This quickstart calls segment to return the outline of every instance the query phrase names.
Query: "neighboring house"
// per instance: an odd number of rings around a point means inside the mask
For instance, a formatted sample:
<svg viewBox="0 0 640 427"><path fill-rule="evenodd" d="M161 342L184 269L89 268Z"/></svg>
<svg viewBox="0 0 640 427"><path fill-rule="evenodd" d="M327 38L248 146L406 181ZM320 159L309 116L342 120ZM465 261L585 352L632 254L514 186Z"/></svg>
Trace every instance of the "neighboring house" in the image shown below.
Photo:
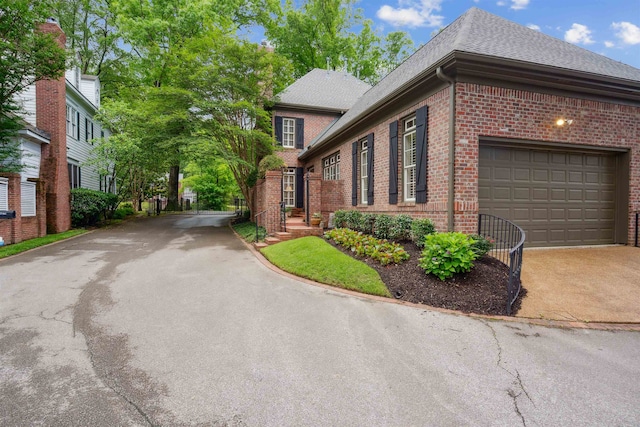
<svg viewBox="0 0 640 427"><path fill-rule="evenodd" d="M15 243L31 238L44 236L47 232L56 233L68 230L70 226L70 189L80 187L103 191L113 189L113 183L100 178L95 169L86 163L89 158L94 139L109 134L94 119L100 100L100 83L96 77L80 75L78 69L69 71L60 79L39 81L25 89L17 98L22 107L25 128L18 133L22 155L21 161L25 167L20 174L0 174L0 210L16 210L16 218L11 220L0 220L0 234L7 243ZM60 45L65 46L66 37L56 22L51 21L41 25L41 30L55 35Z"/></svg>
<svg viewBox="0 0 640 427"><path fill-rule="evenodd" d="M322 211L324 218L337 209L357 209L364 212L400 214L431 218L439 231L455 230L470 233L476 232L479 213L490 213L513 221L527 232L527 246L554 246L632 242L636 231L633 219L640 206L640 70L472 7L363 95L336 121L317 133L317 138L287 162L308 171L309 195L302 195L305 210ZM266 187L276 180L269 176L259 187L267 207L280 201ZM330 170L332 156L339 156L340 172L338 176ZM278 132L280 109L276 103L274 126ZM303 95L287 108L304 107ZM312 121L316 111L310 108L304 123Z"/></svg>

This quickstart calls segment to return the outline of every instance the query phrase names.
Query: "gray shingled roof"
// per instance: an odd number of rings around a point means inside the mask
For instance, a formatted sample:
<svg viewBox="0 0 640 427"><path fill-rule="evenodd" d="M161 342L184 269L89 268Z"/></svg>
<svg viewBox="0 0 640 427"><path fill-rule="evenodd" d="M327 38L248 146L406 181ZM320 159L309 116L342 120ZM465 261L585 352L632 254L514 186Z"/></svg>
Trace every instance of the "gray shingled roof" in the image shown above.
<svg viewBox="0 0 640 427"><path fill-rule="evenodd" d="M371 86L350 74L339 71L314 69L295 82L278 95L276 104L344 111L348 110Z"/></svg>
<svg viewBox="0 0 640 427"><path fill-rule="evenodd" d="M640 82L640 69L616 61L518 24L476 8L472 8L458 18L361 97L344 116L314 143L321 143L331 137L364 114L383 104L385 100L418 78L447 56L455 52L463 52L568 70L578 71L595 75L617 78L636 82Z"/></svg>

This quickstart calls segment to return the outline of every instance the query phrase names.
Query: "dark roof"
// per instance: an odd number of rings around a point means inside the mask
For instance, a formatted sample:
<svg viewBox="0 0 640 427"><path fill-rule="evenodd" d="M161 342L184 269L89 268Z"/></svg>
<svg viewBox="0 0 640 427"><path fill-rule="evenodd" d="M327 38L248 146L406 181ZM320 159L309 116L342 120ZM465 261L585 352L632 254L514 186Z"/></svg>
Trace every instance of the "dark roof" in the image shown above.
<svg viewBox="0 0 640 427"><path fill-rule="evenodd" d="M346 72L318 69L314 69L288 87L278 95L276 105L336 111L347 111L371 86Z"/></svg>
<svg viewBox="0 0 640 427"><path fill-rule="evenodd" d="M316 144L320 144L329 139L365 114L378 108L394 95L427 75L433 74L435 67L457 53L475 54L487 58L494 58L525 66L541 66L551 69L585 73L594 77L613 78L640 84L640 69L635 68L518 24L473 7L448 26L362 96L344 116L321 137L317 139Z"/></svg>

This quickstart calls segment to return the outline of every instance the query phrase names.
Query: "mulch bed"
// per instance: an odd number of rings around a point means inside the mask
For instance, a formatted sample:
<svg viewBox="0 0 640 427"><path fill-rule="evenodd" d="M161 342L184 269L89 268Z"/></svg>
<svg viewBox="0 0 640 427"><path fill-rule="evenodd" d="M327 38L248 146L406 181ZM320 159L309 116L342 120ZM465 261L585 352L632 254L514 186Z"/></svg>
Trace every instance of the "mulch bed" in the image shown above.
<svg viewBox="0 0 640 427"><path fill-rule="evenodd" d="M500 315L506 315L506 286L508 274L508 267L496 259L486 255L474 262L475 266L470 272L457 275L447 281L443 281L432 275L427 275L418 263L421 256L421 250L412 242L405 242L401 244L410 255L410 259L398 265L394 264L383 266L369 258L356 256L353 252L328 240L335 247L344 253L365 263L376 270L394 298L405 301L469 313ZM512 315L516 314L520 306L522 298L527 294L523 286L520 292L519 296L512 308Z"/></svg>

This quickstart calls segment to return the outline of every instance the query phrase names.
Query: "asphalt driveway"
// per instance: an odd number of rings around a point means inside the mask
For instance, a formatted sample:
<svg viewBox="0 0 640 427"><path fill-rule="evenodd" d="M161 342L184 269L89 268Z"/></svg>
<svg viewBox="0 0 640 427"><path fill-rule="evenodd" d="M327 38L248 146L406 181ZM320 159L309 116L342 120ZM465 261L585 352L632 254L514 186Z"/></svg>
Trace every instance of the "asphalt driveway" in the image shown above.
<svg viewBox="0 0 640 427"><path fill-rule="evenodd" d="M332 425L369 426L446 425L638 425L639 421L640 333L551 328L521 323L483 320L355 297L284 277L263 266L233 233L223 225L226 219L214 216L168 216L135 221L0 261L0 416L2 426L43 425L299 426Z"/></svg>
<svg viewBox="0 0 640 427"><path fill-rule="evenodd" d="M522 282L527 290L527 294L518 313L518 317L540 318L569 321L619 323L640 323L640 248L625 246L602 246L596 247L533 249L525 250L523 260Z"/></svg>

